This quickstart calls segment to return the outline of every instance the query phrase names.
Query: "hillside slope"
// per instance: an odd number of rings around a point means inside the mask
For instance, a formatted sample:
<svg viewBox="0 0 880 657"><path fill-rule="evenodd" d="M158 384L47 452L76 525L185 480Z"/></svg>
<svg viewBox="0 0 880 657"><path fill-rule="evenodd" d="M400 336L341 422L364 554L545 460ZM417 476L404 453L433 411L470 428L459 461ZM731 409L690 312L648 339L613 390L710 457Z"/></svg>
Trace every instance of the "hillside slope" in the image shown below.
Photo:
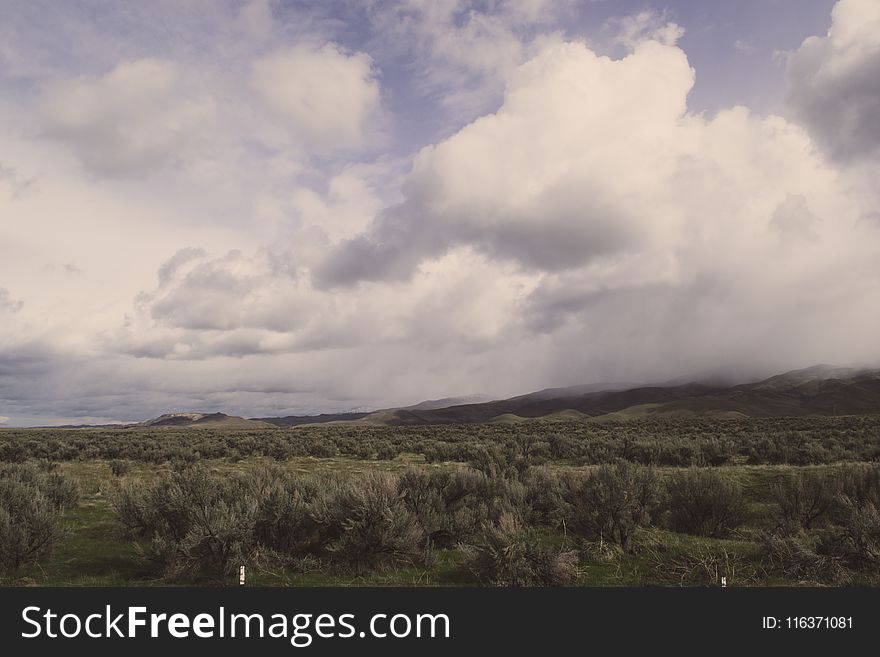
<svg viewBox="0 0 880 657"><path fill-rule="evenodd" d="M595 386L549 389L503 400L438 408L389 409L369 414L362 421L376 424L407 425L488 422L515 418L530 419L565 416L572 417L627 419L655 415L733 417L764 417L866 414L880 413L880 371L837 368L825 364L777 375L755 383L726 386L697 383L663 386L646 386L623 389L599 389Z"/></svg>

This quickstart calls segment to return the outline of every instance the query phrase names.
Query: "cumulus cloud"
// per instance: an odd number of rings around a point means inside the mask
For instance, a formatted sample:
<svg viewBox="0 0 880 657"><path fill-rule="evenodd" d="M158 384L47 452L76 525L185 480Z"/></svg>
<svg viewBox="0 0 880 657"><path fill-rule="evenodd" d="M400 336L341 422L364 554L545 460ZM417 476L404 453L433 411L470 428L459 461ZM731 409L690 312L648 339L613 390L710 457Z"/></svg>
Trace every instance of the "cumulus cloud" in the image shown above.
<svg viewBox="0 0 880 657"><path fill-rule="evenodd" d="M819 156L809 135L800 127L777 116L761 117L740 106L708 117L687 112L687 97L695 75L681 49L652 39L637 43L631 55L618 60L598 56L579 42L550 47L512 74L501 109L477 120L442 143L422 149L404 186L405 201L380 213L368 230L340 245L314 272L317 285L335 286L408 280L450 253L465 247L500 265L514 266L531 284L517 300L511 322L523 344L546 334L554 346L544 353L548 369L567 381L582 379L661 377L672 368L695 369L720 360L751 367L785 366L815 360L857 360L870 354L869 318L880 316L873 290L878 290L876 228L860 220L871 197L853 192L852 183ZM835 327L841 316L849 317L846 340Z"/></svg>
<svg viewBox="0 0 880 657"><path fill-rule="evenodd" d="M699 249L741 249L737 256L758 251L772 232L801 237L823 231L827 240L841 238L857 221L859 208L835 182L836 172L816 157L811 140L799 127L778 117L759 118L743 107L724 111L712 118L687 113L686 99L695 77L682 49L651 40L640 43L631 55L618 60L598 56L581 43L552 46L518 69L509 82L504 102L496 113L480 118L444 142L421 150L404 187L405 201L381 213L367 231L342 244L315 272L319 285L347 285L362 280L403 280L423 262L457 246L470 246L492 258L516 263L527 270L556 272L635 255L670 254L685 265L703 266ZM816 206L837 217L835 223L816 222Z"/></svg>
<svg viewBox="0 0 880 657"><path fill-rule="evenodd" d="M322 150L341 148L352 150L363 144L380 105L380 90L376 72L370 57L364 53L348 53L337 44L327 43L321 47L297 46L274 53L257 61L253 66L251 84L267 105L283 122L284 126L294 134L297 139L311 149Z"/></svg>
<svg viewBox="0 0 880 657"><path fill-rule="evenodd" d="M794 114L805 123L820 144L834 157L841 160L860 159L880 152L880 44L880 4L874 0L839 0L832 10L832 24L826 35L809 37L788 59L789 105Z"/></svg>
<svg viewBox="0 0 880 657"><path fill-rule="evenodd" d="M215 257L205 253L191 257L157 288L138 296L138 307L112 341L116 352L143 358L201 360L221 356L241 358L255 355L305 353L313 351L362 349L369 345L430 345L433 349L452 341L458 345L489 345L505 332L513 318L515 302L530 286L528 278L501 268L466 250L451 253L424 269L416 279L399 285L374 286L366 296L359 289L329 294L313 287L297 265L294 254L266 247L250 254L235 251Z"/></svg>
<svg viewBox="0 0 880 657"><path fill-rule="evenodd" d="M665 194L657 169L669 168L670 154L681 150L680 139L690 131L684 124L685 98L693 82L693 73L682 50L651 41L642 43L634 54L620 61L598 56L582 44L572 43L551 47L517 70L510 81L501 109L476 121L451 138L418 154L405 188L406 201L381 214L368 232L349 241L318 270L319 283L342 284L364 279L402 278L412 273L422 259L457 245L470 245L493 256L517 261L525 266L551 270L584 264L592 259L626 250L648 240L661 239L677 217L652 210L651 193Z"/></svg>
<svg viewBox="0 0 880 657"><path fill-rule="evenodd" d="M132 175L151 171L179 160L197 139L198 130L213 113L213 105L209 99L192 98L177 66L172 62L154 58L145 58L134 61L122 62L106 74L98 76L83 76L55 81L48 86L43 103L42 111L47 134L70 145L76 155L89 170L104 175Z"/></svg>

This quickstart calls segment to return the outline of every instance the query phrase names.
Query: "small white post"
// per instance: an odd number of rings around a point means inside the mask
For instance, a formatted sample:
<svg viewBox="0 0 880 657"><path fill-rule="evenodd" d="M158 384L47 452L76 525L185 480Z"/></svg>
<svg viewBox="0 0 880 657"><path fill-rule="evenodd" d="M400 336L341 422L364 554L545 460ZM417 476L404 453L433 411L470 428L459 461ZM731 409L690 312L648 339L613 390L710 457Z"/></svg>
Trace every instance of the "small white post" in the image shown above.
<svg viewBox="0 0 880 657"><path fill-rule="evenodd" d="M727 585L727 580L726 576L722 576L721 579L721 587L726 587ZM243 566L242 568L242 573L243 573ZM243 574L242 574L242 578L243 578Z"/></svg>
<svg viewBox="0 0 880 657"><path fill-rule="evenodd" d="M239 572L239 585L244 587L245 583L245 566L241 564Z"/></svg>

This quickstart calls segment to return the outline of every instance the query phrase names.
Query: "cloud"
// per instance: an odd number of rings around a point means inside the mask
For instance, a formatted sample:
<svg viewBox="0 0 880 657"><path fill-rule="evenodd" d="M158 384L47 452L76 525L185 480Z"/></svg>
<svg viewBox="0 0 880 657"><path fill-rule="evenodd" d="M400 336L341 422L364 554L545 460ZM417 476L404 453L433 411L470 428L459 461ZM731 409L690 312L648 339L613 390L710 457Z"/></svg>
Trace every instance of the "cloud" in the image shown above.
<svg viewBox="0 0 880 657"><path fill-rule="evenodd" d="M360 280L402 279L411 274L423 259L460 245L470 245L494 257L515 261L527 267L549 270L572 267L635 247L646 240L661 239L675 216L664 216L651 209L650 193L664 194L655 169L670 169L670 153L681 152L680 138L693 131L684 124L685 98L693 82L693 73L682 50L652 41L642 43L633 55L619 61L600 57L581 44L571 43L551 47L513 73L503 103L496 113L482 117L446 141L420 151L404 188L405 202L382 213L367 232L346 242L316 271L319 284L347 284Z"/></svg>
<svg viewBox="0 0 880 657"><path fill-rule="evenodd" d="M754 53L756 49L754 45L750 41L743 39L736 39L734 43L734 49L740 52L748 55Z"/></svg>
<svg viewBox="0 0 880 657"><path fill-rule="evenodd" d="M685 31L683 27L672 21L668 20L668 12L659 12L648 8L637 13L613 19L606 24L606 28L616 30L614 41L631 52L640 44L646 41L656 41L668 46L674 46L684 35Z"/></svg>
<svg viewBox="0 0 880 657"><path fill-rule="evenodd" d="M21 310L24 304L23 301L13 298L9 291L6 288L0 287L0 313L15 313Z"/></svg>
<svg viewBox="0 0 880 657"><path fill-rule="evenodd" d="M863 144L830 158L826 124L734 107L706 114L688 103L696 75L667 13L645 12L606 23L610 3L581 3L569 21L570 3L401 0L394 3L285 3L256 0L203 9L203 3L151 3L111 10L97 23L76 3L44 17L33 3L14 3L4 33L16 62L0 64L0 217L0 284L10 287L0 303L0 413L14 424L35 417L141 419L171 410L220 410L252 416L397 405L480 390L500 397L545 387L603 380L655 381L720 367L749 374L825 362L872 364L880 315L880 242L874 153L868 148L870 127L847 66L829 63L874 61L858 25L844 41L837 9L833 36L820 38L821 75L846 89ZM731 26L725 43L753 33ZM717 76L723 63L710 63L700 76ZM740 82L760 94L765 78Z"/></svg>
<svg viewBox="0 0 880 657"><path fill-rule="evenodd" d="M198 131L213 114L213 105L211 99L190 97L191 92L176 65L169 61L153 58L144 58L120 63L107 73L99 76L81 76L56 81L48 85L42 105L42 114L47 135L69 145L85 167L96 174L115 176L141 174L181 160L197 140Z"/></svg>
<svg viewBox="0 0 880 657"><path fill-rule="evenodd" d="M25 178L14 168L6 166L0 162L0 186L8 187L9 195L12 200L18 200L30 191L33 191L36 179L32 178Z"/></svg>
<svg viewBox="0 0 880 657"><path fill-rule="evenodd" d="M321 151L337 149L353 150L363 145L367 138L367 132L380 106L380 89L377 74L370 57L364 53L348 53L337 44L329 43L317 48L301 45L276 52L254 63L250 83L267 105L299 141L310 149Z"/></svg>
<svg viewBox="0 0 880 657"><path fill-rule="evenodd" d="M316 283L340 293L417 280L451 254L467 248L499 267L512 267L524 280L521 294L511 299L509 323L502 333L512 346L529 344L546 359L538 367L563 381L662 378L672 370L693 371L721 362L730 367L769 369L822 360L863 361L872 354L867 324L880 317L877 227L861 219L871 204L871 191L824 160L803 128L778 116L759 116L739 106L710 117L688 113L686 100L695 76L680 48L649 39L638 43L630 55L618 60L598 56L579 42L551 46L511 74L502 107L418 154L404 188L404 201L381 212L366 231L342 243L312 271ZM837 322L847 316L846 330Z"/></svg>
<svg viewBox="0 0 880 657"><path fill-rule="evenodd" d="M0 425L6 424L9 422L10 418L5 416L0 416Z"/></svg>
<svg viewBox="0 0 880 657"><path fill-rule="evenodd" d="M502 95L505 82L512 70L532 56L546 42L560 40L565 21L572 16L576 4L568 0L500 0L490 3L467 0L403 0L396 2L373 0L369 5L369 15L373 25L375 48L407 58L407 66L415 70L412 88L429 103L433 110L442 109L455 121L468 120L488 110Z"/></svg>
<svg viewBox="0 0 880 657"><path fill-rule="evenodd" d="M816 223L822 220L810 210L806 197L799 194L797 195L789 195L775 210L770 220L770 226L779 232L783 239L804 239L813 240L817 239L816 230Z"/></svg>
<svg viewBox="0 0 880 657"><path fill-rule="evenodd" d="M825 36L808 38L788 59L787 72L789 85L788 104L795 116L804 122L819 143L834 157L843 161L859 160L880 153L880 16L880 4L874 0L839 0L832 10L832 24Z"/></svg>
<svg viewBox="0 0 880 657"><path fill-rule="evenodd" d="M194 260L204 257L206 254L205 250L200 248L189 247L180 250L162 264L158 271L159 287L166 287L176 274L181 267Z"/></svg>

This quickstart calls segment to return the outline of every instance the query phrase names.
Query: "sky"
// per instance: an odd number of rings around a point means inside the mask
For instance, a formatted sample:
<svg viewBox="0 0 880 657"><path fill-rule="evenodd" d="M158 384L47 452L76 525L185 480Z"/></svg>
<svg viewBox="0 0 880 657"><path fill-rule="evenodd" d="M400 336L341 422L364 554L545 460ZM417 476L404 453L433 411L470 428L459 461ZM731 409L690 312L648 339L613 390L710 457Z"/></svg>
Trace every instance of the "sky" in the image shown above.
<svg viewBox="0 0 880 657"><path fill-rule="evenodd" d="M220 411L252 417L373 409L477 392L501 398L547 387L599 382L656 382L711 374L747 378L818 364L880 366L876 329L880 311L880 0L605 1L495 0L157 0L153 2L2 0L0 4L0 427L141 420L172 411Z"/></svg>

